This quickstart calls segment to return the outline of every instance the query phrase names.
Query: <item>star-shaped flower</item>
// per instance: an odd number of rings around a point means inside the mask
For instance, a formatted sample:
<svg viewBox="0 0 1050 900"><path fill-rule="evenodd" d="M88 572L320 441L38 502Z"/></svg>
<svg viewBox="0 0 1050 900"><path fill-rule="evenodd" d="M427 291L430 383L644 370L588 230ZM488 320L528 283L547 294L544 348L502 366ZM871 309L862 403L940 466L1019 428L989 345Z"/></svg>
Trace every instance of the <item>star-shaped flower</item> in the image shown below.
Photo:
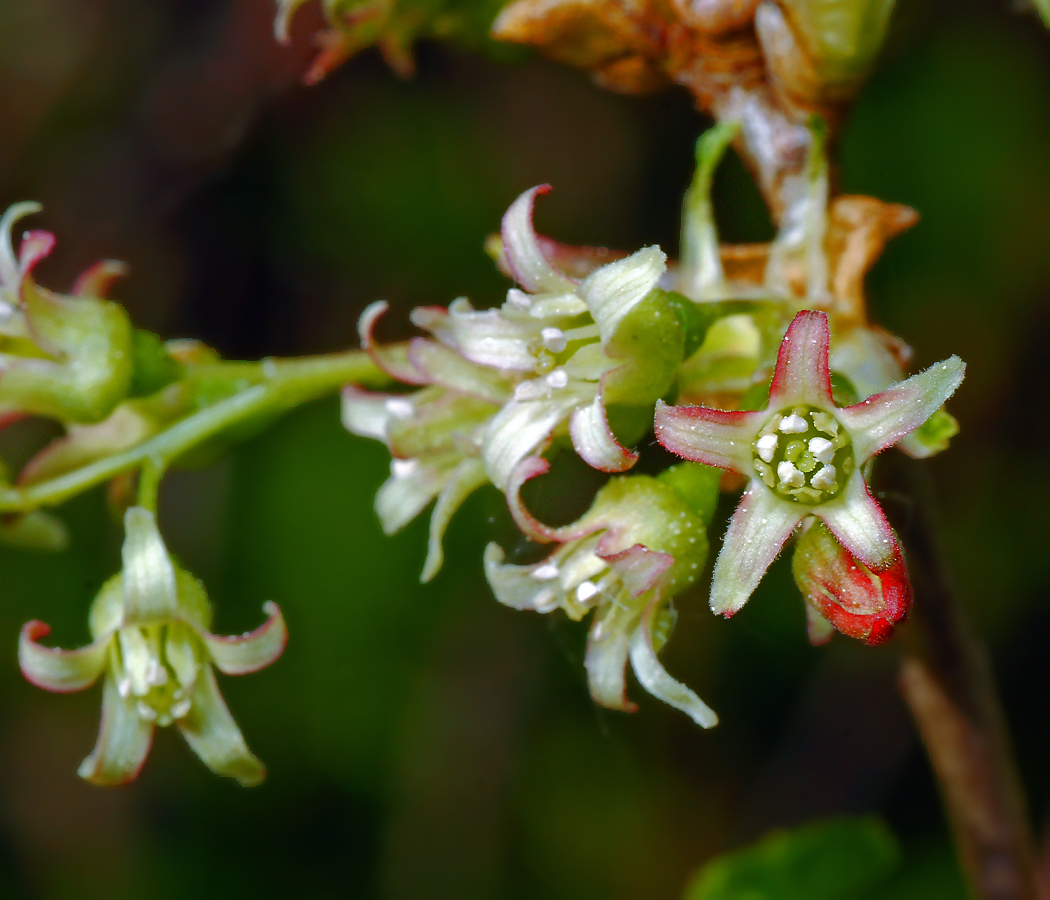
<svg viewBox="0 0 1050 900"><path fill-rule="evenodd" d="M81 777L100 785L116 785L134 780L148 756L155 727L176 724L191 748L211 770L249 785L260 783L266 773L261 762L250 752L219 691L212 665L231 675L254 672L272 663L282 653L288 632L276 603L265 604L268 620L253 632L232 638L210 634L211 609L200 581L172 564L151 512L132 506L125 516L124 570L104 585L91 608L90 625L94 643L71 651L43 646L36 642L51 631L45 623L33 620L23 627L19 643L19 664L28 681L53 692L67 693L88 688L104 675L102 718L97 745L78 770Z"/></svg>
<svg viewBox="0 0 1050 900"><path fill-rule="evenodd" d="M742 607L797 525L807 516L819 517L852 556L877 574L893 566L900 557L896 537L866 483L862 468L872 457L921 426L961 384L965 365L955 356L848 408L834 406L828 360L830 335L827 315L806 309L795 316L781 345L766 409L758 411L726 411L697 406L676 407L659 404L655 415L657 437L663 446L682 457L735 471L749 477L750 483L732 519L715 567L710 602L714 612L730 616Z"/></svg>

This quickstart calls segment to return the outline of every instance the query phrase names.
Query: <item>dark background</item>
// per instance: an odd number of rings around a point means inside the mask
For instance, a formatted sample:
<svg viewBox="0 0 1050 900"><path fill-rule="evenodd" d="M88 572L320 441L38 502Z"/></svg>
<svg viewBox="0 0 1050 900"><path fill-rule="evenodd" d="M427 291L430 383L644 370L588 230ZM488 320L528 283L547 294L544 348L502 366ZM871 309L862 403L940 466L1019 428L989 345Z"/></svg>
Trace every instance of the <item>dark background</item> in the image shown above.
<svg viewBox="0 0 1050 900"><path fill-rule="evenodd" d="M292 632L285 656L269 670L221 686L269 780L251 790L210 776L173 732L162 732L136 785L107 792L81 782L74 772L95 739L100 693L48 696L21 680L13 651L22 621L43 618L66 647L86 640L86 609L99 584L118 567L120 537L98 491L67 505L74 547L60 558L0 550L0 634L9 651L0 672L0 892L21 898L160 897L608 898L622 900L675 898L698 863L777 827L843 812L880 812L904 843L906 865L885 898L963 896L933 781L895 686L896 647L869 648L840 637L819 651L806 644L802 608L785 561L778 562L744 611L729 623L709 616L702 589L680 599L680 626L665 655L668 666L717 710L723 723L710 733L631 687L642 709L634 716L599 711L588 699L582 668L583 626L499 608L480 575L483 543L508 537L498 494L480 491L453 521L442 575L421 588L425 520L386 540L370 508L388 461L383 448L342 432L334 397L298 411L212 469L171 476L160 511L169 545L207 584L217 608L216 630L232 634L259 623L264 599L280 602ZM479 52L422 44L415 80L400 81L369 51L311 90L298 86L317 10L303 11L292 50L274 45L266 0L0 0L0 204L38 198L60 245L38 276L57 290L100 256L128 260L132 277L115 291L139 325L169 336L197 336L233 357L304 354L356 346L355 317L372 298L393 302L389 337L407 332L407 309L469 295L478 306L497 303L506 287L480 249L508 203L524 188L548 180L556 189L538 208L539 229L566 241L632 248L655 242L676 253L679 201L691 172L692 142L706 124L683 91L630 99L599 91L583 75L516 51ZM944 546L969 615L990 643L1036 827L1050 805L1050 608L1046 602L1050 419L1044 373L1050 310L1050 37L1036 19L995 3L923 2L903 9L880 68L864 92L839 148L843 188L916 206L923 222L893 243L870 279L875 318L914 345L918 365L958 352L970 366L952 408L964 426L949 452L925 465L938 485ZM716 201L725 240L769 239L772 227L742 166L731 158L716 178ZM0 442L17 463L41 430L29 424Z"/></svg>

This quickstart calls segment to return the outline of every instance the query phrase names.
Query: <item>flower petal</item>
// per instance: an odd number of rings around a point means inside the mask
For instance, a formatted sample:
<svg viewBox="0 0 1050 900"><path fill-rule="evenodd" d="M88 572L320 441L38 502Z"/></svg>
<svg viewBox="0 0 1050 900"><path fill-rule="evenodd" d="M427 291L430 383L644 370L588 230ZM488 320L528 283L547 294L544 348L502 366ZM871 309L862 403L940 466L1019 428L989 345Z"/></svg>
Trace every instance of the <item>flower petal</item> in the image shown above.
<svg viewBox="0 0 1050 900"><path fill-rule="evenodd" d="M17 294L20 288L23 274L20 263L14 252L12 237L12 230L15 223L25 216L39 213L43 208L41 204L34 202L21 202L10 205L0 219L0 288L6 289Z"/></svg>
<svg viewBox="0 0 1050 900"><path fill-rule="evenodd" d="M50 633L50 626L40 621L34 620L25 624L20 633L18 651L18 662L24 677L31 683L46 690L61 693L73 692L85 689L95 683L105 666L110 637L106 635L101 639L81 648L70 650L42 646L37 641Z"/></svg>
<svg viewBox="0 0 1050 900"><path fill-rule="evenodd" d="M242 785L251 786L260 783L265 776L265 767L249 750L219 691L212 666L204 666L196 684L189 713L178 721L179 730L191 748L211 771L217 774L236 778Z"/></svg>
<svg viewBox="0 0 1050 900"><path fill-rule="evenodd" d="M657 285L666 268L666 256L656 245L638 251L629 257L609 264L589 275L579 286L578 293L585 301L599 330L603 346L607 345L615 333L619 324Z"/></svg>
<svg viewBox="0 0 1050 900"><path fill-rule="evenodd" d="M394 534L417 516L443 489L459 458L458 454L445 454L447 458L438 463L424 463L417 459L407 460L394 459L391 463L391 475L380 488L375 499L375 509L384 533L388 535Z"/></svg>
<svg viewBox="0 0 1050 900"><path fill-rule="evenodd" d="M77 773L86 780L101 786L114 786L129 783L136 778L145 762L151 746L153 734L153 725L138 715L132 706L121 698L114 679L107 675L103 684L103 699L100 729L96 744L90 755L81 764Z"/></svg>
<svg viewBox="0 0 1050 900"><path fill-rule="evenodd" d="M896 538L878 503L873 497L859 470L854 470L839 496L832 500L813 509L813 513L823 520L844 548L861 562L876 572L880 572L892 565L899 551Z"/></svg>
<svg viewBox="0 0 1050 900"><path fill-rule="evenodd" d="M427 377L413 366L407 355L407 344L399 344L384 346L377 343L373 335L375 324L382 315L390 308L386 301L376 301L368 306L362 313L358 322L358 330L362 347L381 370L394 379L403 383L418 385L428 384Z"/></svg>
<svg viewBox="0 0 1050 900"><path fill-rule="evenodd" d="M753 478L732 518L713 572L710 603L713 613L729 616L738 611L750 596L794 529L807 511L799 505L779 498Z"/></svg>
<svg viewBox="0 0 1050 900"><path fill-rule="evenodd" d="M125 538L122 550L123 567L122 578L124 602L124 624L135 624L175 617L177 613L177 594L175 570L158 529L154 514L142 507L130 507L125 514Z"/></svg>
<svg viewBox="0 0 1050 900"><path fill-rule="evenodd" d="M655 431L658 442L672 452L687 459L749 475L752 471L752 443L768 414L764 411L726 411L697 406L670 406L658 400L655 411Z"/></svg>
<svg viewBox="0 0 1050 900"><path fill-rule="evenodd" d="M439 571L443 562L443 553L442 542L445 531L452 517L469 495L488 481L483 464L479 459L467 458L461 462L449 477L438 497L431 517L428 540L428 552L420 580L424 583L429 582Z"/></svg>
<svg viewBox="0 0 1050 900"><path fill-rule="evenodd" d="M674 563L674 557L667 553L652 550L640 544L636 544L624 550L611 554L604 552L604 545L616 540L618 536L612 531L607 531L602 537L596 549L597 555L608 563L620 578L624 586L632 596L638 596L653 588L660 577Z"/></svg>
<svg viewBox="0 0 1050 900"><path fill-rule="evenodd" d="M542 326L528 319L509 319L496 309L476 311L465 298L456 298L447 310L437 307L417 307L410 315L411 321L418 327L429 332L442 343L475 364L504 370L533 371L537 361L529 344L538 337Z"/></svg>
<svg viewBox="0 0 1050 900"><path fill-rule="evenodd" d="M858 465L917 429L938 410L960 385L964 377L965 365L957 356L953 356L854 405L838 411L837 415L849 431Z"/></svg>
<svg viewBox="0 0 1050 900"><path fill-rule="evenodd" d="M701 727L710 728L718 724L718 717L692 690L669 675L659 660L653 642L653 622L659 606L659 600L653 600L646 610L640 627L635 630L630 639L629 651L632 667L638 680L648 693L686 714Z"/></svg>
<svg viewBox="0 0 1050 900"><path fill-rule="evenodd" d="M609 426L601 396L596 396L593 402L588 406L577 407L571 414L569 428L574 449L587 464L596 469L606 472L622 472L632 467L638 459L638 454L621 446Z"/></svg>
<svg viewBox="0 0 1050 900"><path fill-rule="evenodd" d="M769 409L775 411L796 403L803 403L818 407L833 409L830 375L828 361L830 332L826 313L804 309L796 315L786 333L780 348L771 386Z"/></svg>
<svg viewBox="0 0 1050 900"><path fill-rule="evenodd" d="M451 390L469 394L501 404L509 398L509 385L500 372L471 362L449 347L435 341L416 338L409 342L407 356L412 365L427 377L429 383L443 386Z"/></svg>
<svg viewBox="0 0 1050 900"><path fill-rule="evenodd" d="M591 697L598 703L607 708L630 712L636 711L637 706L626 698L626 685L625 670L628 659L631 632L635 626L633 619L637 616L637 612L613 601L597 611L588 637L585 655L585 665Z"/></svg>
<svg viewBox="0 0 1050 900"><path fill-rule="evenodd" d="M368 391L353 385L346 385L341 391L341 420L344 427L352 434L387 442L387 426L392 414L389 401L401 399L398 395Z"/></svg>
<svg viewBox="0 0 1050 900"><path fill-rule="evenodd" d="M273 663L281 654L286 646L288 634L284 618L276 603L268 600L262 607L268 617L266 622L252 632L237 636L218 636L206 631L199 632L216 667L226 675L240 675L257 671Z"/></svg>
<svg viewBox="0 0 1050 900"><path fill-rule="evenodd" d="M104 298L108 296L109 290L113 283L127 275L128 267L124 262L117 260L100 260L89 267L77 277L72 290L72 296L85 297Z"/></svg>
<svg viewBox="0 0 1050 900"><path fill-rule="evenodd" d="M40 230L33 230L25 233L19 247L19 268L24 279L38 263L49 255L56 243L56 238L51 232Z"/></svg>
<svg viewBox="0 0 1050 900"><path fill-rule="evenodd" d="M571 291L574 283L553 267L545 256L533 226L533 208L536 196L550 192L550 185L545 184L534 187L520 195L510 206L502 219L501 232L506 262L515 280L522 288L531 293Z"/></svg>
<svg viewBox="0 0 1050 900"><path fill-rule="evenodd" d="M510 512L515 523L524 534L535 541L545 543L555 541L562 541L570 539L563 528L553 528L544 524L534 517L525 504L520 495L522 486L530 480L546 473L550 467L548 461L539 456L530 456L520 461L510 474L505 492Z"/></svg>
<svg viewBox="0 0 1050 900"><path fill-rule="evenodd" d="M589 401L591 397L582 397L578 391L562 390L547 398L509 402L492 418L487 427L483 444L483 457L490 480L501 490L505 490L514 469L521 460L544 447L549 440L555 428L568 417L572 409L580 403Z"/></svg>

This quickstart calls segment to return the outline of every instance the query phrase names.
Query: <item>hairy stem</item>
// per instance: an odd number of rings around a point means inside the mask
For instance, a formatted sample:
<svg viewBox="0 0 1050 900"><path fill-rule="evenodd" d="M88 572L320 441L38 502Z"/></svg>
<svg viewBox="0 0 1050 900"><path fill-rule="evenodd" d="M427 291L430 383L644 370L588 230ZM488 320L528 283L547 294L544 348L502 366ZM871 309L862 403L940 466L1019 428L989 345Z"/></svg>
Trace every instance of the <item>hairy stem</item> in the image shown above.
<svg viewBox="0 0 1050 900"><path fill-rule="evenodd" d="M390 381L361 350L346 353L295 360L266 360L256 363L218 363L196 369L193 374L198 379L207 376L206 368L214 368L216 374L235 377L239 390L178 421L158 434L135 447L48 480L25 487L0 488L0 512L22 512L45 506L57 505L115 476L148 463L151 470L161 471L182 455L233 427L253 418L276 415L339 389L342 385L353 382L372 387L386 385Z"/></svg>
<svg viewBox="0 0 1050 900"><path fill-rule="evenodd" d="M976 896L990 900L1036 900L1036 892L1031 835L1017 772L987 652L970 628L952 588L934 538L929 484L909 471L909 494L916 500L911 521L903 532L915 590L915 603L901 665L900 687L914 718L939 783L960 861Z"/></svg>

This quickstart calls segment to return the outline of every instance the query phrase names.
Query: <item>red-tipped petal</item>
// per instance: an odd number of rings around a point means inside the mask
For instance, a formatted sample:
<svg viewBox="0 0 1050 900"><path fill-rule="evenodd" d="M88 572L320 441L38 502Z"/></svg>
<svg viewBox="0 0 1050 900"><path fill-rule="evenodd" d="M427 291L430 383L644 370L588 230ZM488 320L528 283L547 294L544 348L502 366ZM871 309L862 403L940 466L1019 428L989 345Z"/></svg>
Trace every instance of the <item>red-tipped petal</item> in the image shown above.
<svg viewBox="0 0 1050 900"><path fill-rule="evenodd" d="M786 333L780 348L770 391L770 409L776 410L797 403L829 408L833 407L828 359L830 335L827 315L823 312L804 310L796 315Z"/></svg>
<svg viewBox="0 0 1050 900"><path fill-rule="evenodd" d="M749 475L752 473L752 443L768 414L764 411L726 411L697 406L669 406L659 401L655 413L655 432L659 443L672 452L687 459Z"/></svg>
<svg viewBox="0 0 1050 900"><path fill-rule="evenodd" d="M550 192L550 185L544 184L532 188L519 196L509 207L502 220L501 233L505 258L511 273L520 286L530 293L570 291L574 285L573 281L553 267L545 255L533 226L533 209L536 196Z"/></svg>
<svg viewBox="0 0 1050 900"><path fill-rule="evenodd" d="M964 377L965 365L957 356L953 356L854 405L838 411L837 415L849 431L858 464L862 464L872 456L895 443L921 426L957 389Z"/></svg>
<svg viewBox="0 0 1050 900"><path fill-rule="evenodd" d="M390 307L385 301L378 301L369 305L362 313L358 322L358 329L362 346L379 368L391 377L403 383L418 385L424 385L429 383L424 373L418 371L408 358L406 345L401 344L384 347L375 342L373 333L376 322Z"/></svg>
<svg viewBox="0 0 1050 900"><path fill-rule="evenodd" d="M104 681L102 713L99 735L93 751L80 765L77 773L84 779L102 786L116 786L134 781L144 765L151 746L154 728L152 723L140 717L132 706L121 698L113 678L108 676Z"/></svg>
<svg viewBox="0 0 1050 900"><path fill-rule="evenodd" d="M839 541L852 555L869 567L877 571L883 571L892 564L899 551L896 538L878 503L873 497L859 470L855 470L849 478L841 494L832 501L813 509L814 514L823 520Z"/></svg>
<svg viewBox="0 0 1050 900"><path fill-rule="evenodd" d="M611 554L604 552L603 543L607 543L607 538L615 543L616 537L607 531L597 545L596 554L607 562L620 578L630 594L637 597L654 587L661 576L674 562L674 557L667 553L651 550L640 544L636 544L624 550Z"/></svg>
<svg viewBox="0 0 1050 900"><path fill-rule="evenodd" d="M632 467L638 459L638 454L622 446L617 440L609 425L600 394L590 405L578 407L574 410L570 418L569 430L574 448L581 458L590 466L603 472L622 472Z"/></svg>
<svg viewBox="0 0 1050 900"><path fill-rule="evenodd" d="M23 278L27 276L38 263L50 254L56 243L56 237L50 232L42 230L32 230L25 233L21 242L19 252L19 265Z"/></svg>
<svg viewBox="0 0 1050 900"><path fill-rule="evenodd" d="M217 668L226 675L240 675L257 671L273 663L281 654L286 646L288 634L286 625L277 603L268 600L262 608L269 618L262 625L253 631L239 636L218 636L205 631L199 632Z"/></svg>
<svg viewBox="0 0 1050 900"><path fill-rule="evenodd" d="M807 512L806 508L777 497L758 481L753 479L732 518L713 572L710 603L713 612L727 616L734 614L744 605L796 526Z"/></svg>
<svg viewBox="0 0 1050 900"><path fill-rule="evenodd" d="M102 260L92 265L79 276L74 284L72 292L74 296L105 298L113 284L119 279L127 276L128 268L124 262L116 260Z"/></svg>
<svg viewBox="0 0 1050 900"><path fill-rule="evenodd" d="M94 684L104 669L110 636L106 635L100 640L81 648L70 650L43 646L37 642L51 633L50 625L34 619L24 625L19 636L18 659L20 668L25 678L31 683L46 690L59 693L68 693L83 690Z"/></svg>

